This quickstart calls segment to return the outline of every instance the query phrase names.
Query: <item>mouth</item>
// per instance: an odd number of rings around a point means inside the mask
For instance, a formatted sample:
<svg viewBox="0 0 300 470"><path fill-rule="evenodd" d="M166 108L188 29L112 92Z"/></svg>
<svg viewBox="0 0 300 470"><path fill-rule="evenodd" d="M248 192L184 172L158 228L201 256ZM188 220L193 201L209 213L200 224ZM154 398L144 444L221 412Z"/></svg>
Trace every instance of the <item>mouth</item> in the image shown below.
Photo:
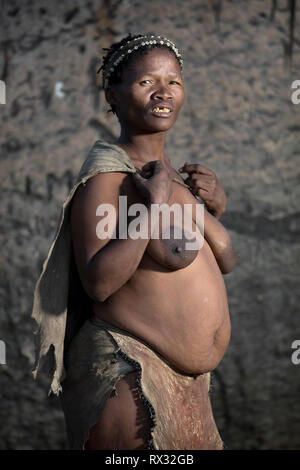
<svg viewBox="0 0 300 470"><path fill-rule="evenodd" d="M168 117L173 113L173 109L169 106L161 104L162 105L157 105L152 108L152 114L159 117Z"/></svg>

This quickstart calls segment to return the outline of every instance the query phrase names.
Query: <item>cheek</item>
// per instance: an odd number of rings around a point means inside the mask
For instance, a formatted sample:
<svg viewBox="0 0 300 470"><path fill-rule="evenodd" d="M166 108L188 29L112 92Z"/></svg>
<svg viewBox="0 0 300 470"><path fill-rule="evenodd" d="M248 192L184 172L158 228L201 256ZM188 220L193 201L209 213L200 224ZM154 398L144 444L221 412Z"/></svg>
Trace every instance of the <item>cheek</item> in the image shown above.
<svg viewBox="0 0 300 470"><path fill-rule="evenodd" d="M184 90L181 90L178 96L178 103L180 103L180 108L183 105L185 97L185 93Z"/></svg>
<svg viewBox="0 0 300 470"><path fill-rule="evenodd" d="M124 96L123 97L122 102L128 106L129 107L136 109L143 107L146 100L146 98L143 94L139 93L139 94L134 92L134 89L132 93L129 93Z"/></svg>
<svg viewBox="0 0 300 470"><path fill-rule="evenodd" d="M135 96L130 99L127 103L127 108L129 116L133 116L137 117L142 118L146 111L147 105L147 100L143 97L137 97Z"/></svg>

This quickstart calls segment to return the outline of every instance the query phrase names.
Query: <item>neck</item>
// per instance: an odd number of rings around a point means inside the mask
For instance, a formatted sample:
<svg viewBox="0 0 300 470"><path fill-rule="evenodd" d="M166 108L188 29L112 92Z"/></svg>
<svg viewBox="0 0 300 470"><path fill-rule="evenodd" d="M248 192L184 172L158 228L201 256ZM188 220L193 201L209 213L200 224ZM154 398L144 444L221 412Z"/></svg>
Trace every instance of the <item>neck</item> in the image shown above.
<svg viewBox="0 0 300 470"><path fill-rule="evenodd" d="M133 161L136 167L141 167L145 164L150 161L156 160L160 160L167 163L168 159L164 154L165 138L166 132L159 132L151 134L133 134L126 133L122 130L120 136L114 144L119 146L125 150Z"/></svg>

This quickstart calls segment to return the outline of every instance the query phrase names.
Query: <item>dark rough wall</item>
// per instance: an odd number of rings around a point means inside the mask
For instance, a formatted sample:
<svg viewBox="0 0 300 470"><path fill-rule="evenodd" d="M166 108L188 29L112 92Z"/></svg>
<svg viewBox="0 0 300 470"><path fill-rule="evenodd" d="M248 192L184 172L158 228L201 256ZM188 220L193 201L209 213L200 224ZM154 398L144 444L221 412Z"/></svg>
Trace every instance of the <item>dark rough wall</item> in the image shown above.
<svg viewBox="0 0 300 470"><path fill-rule="evenodd" d="M95 72L100 64L101 50L130 32L154 32L174 40L183 55L186 101L179 119L168 138L167 151L176 168L184 161L199 162L215 171L228 194L228 209L222 220L230 232L239 253L239 262L234 272L225 276L232 322L232 337L227 353L213 376L212 399L215 416L225 443L232 449L300 449L300 367L291 362L292 342L300 338L299 251L300 214L299 209L300 106L291 103L291 82L300 78L300 6L298 1L292 42L290 8L293 2L278 0L276 12L271 1L154 0L150 2L127 0L2 1L1 24L0 78L6 83L6 105L0 104L1 120L1 225L0 292L1 298L0 339L6 342L6 365L0 365L1 406L0 411L0 449L65 449L66 443L63 417L57 397L48 397L43 383L37 384L32 379L33 347L31 311L34 287L55 232L61 206L89 149L98 137L112 141L118 134L118 123L105 102L103 91L98 92Z"/></svg>

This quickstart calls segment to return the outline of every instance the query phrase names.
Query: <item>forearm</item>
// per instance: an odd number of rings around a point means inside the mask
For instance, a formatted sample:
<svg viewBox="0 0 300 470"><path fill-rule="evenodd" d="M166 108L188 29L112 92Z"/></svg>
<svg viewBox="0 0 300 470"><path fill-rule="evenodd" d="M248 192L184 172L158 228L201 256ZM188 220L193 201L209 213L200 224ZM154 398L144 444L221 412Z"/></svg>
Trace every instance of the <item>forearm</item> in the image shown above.
<svg viewBox="0 0 300 470"><path fill-rule="evenodd" d="M133 239L128 235L126 239L111 239L102 249L98 251L90 261L87 267L86 279L87 281L86 289L88 293L94 300L102 302L124 285L132 276L135 272L143 256L151 235L150 227L151 213L149 209L143 215L141 223L145 222L147 229L144 238Z"/></svg>
<svg viewBox="0 0 300 470"><path fill-rule="evenodd" d="M236 263L237 255L235 250L230 236L228 232L218 219L212 215L205 209L204 212L204 237L207 242L212 250L222 273L224 274L228 273L232 271Z"/></svg>

